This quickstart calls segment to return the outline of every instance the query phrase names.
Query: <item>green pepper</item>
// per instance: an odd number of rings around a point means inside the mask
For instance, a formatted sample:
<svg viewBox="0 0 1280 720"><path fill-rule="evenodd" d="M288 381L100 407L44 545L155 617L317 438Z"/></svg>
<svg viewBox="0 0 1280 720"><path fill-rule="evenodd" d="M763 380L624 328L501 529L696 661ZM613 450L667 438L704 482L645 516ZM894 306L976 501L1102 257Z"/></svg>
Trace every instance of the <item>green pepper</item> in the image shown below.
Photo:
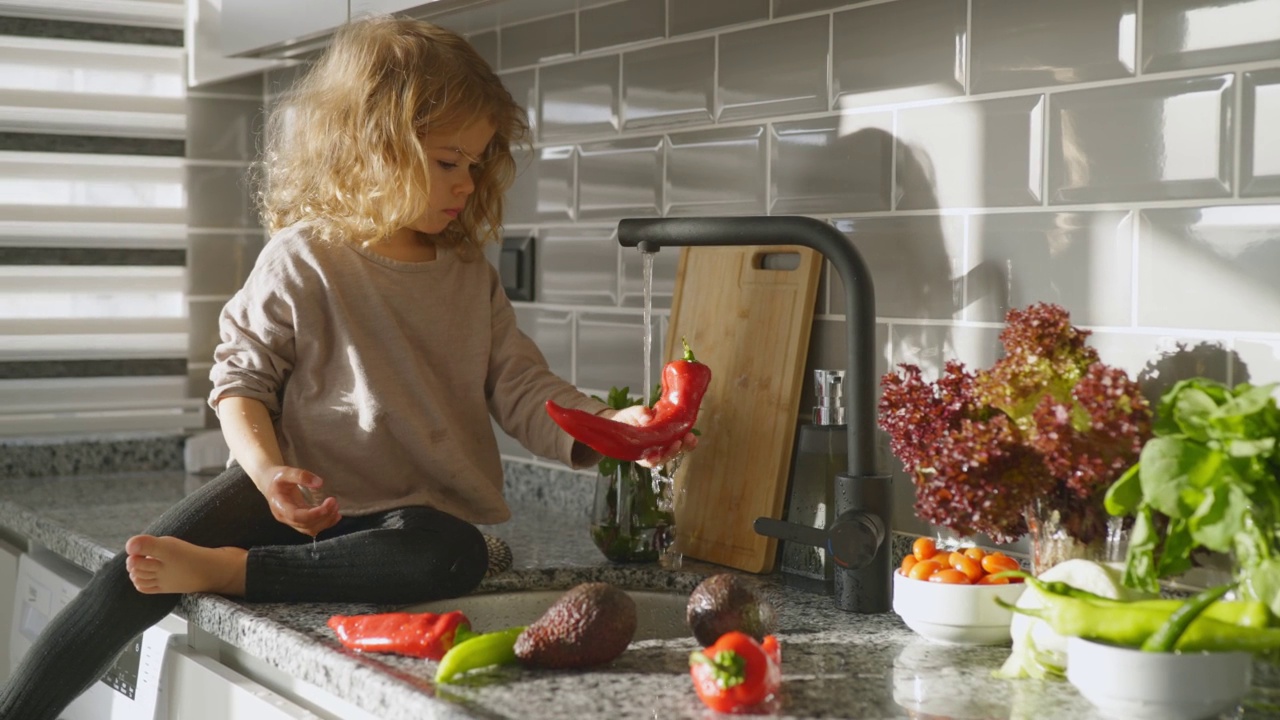
<svg viewBox="0 0 1280 720"><path fill-rule="evenodd" d="M1150 610L1168 615L1173 613L1184 604L1182 600L1157 598L1126 601L1095 594L1060 581L1046 582L1023 571L1005 571L999 574L1023 578L1028 584L1045 594L1052 596L1063 596L1085 601L1100 606ZM1206 617L1244 627L1266 628L1275 620L1265 603L1253 600L1212 602L1203 612Z"/></svg>
<svg viewBox="0 0 1280 720"><path fill-rule="evenodd" d="M1176 608L1148 606L1142 603L1116 601L1098 602L1050 592L1045 583L1031 583L1043 592L1045 605L1038 608L1017 607L998 599L997 603L1015 612L1045 620L1059 635L1080 637L1128 647L1139 647L1176 612ZM1205 650L1262 652L1280 648L1280 629L1263 627L1258 622L1259 614L1266 618L1266 607L1255 601L1218 602L1209 606L1201 616L1193 619L1186 631L1176 642L1174 649L1184 651Z"/></svg>
<svg viewBox="0 0 1280 720"><path fill-rule="evenodd" d="M518 626L499 631L472 636L453 646L441 659L435 675L435 682L440 683L448 683L459 675L474 670L494 666L514 663L516 659L514 648L516 640L525 628Z"/></svg>
<svg viewBox="0 0 1280 720"><path fill-rule="evenodd" d="M1185 632L1204 611L1219 600L1234 587L1234 583L1204 590L1189 599L1169 616L1168 620L1142 643L1141 650L1149 652L1171 652Z"/></svg>

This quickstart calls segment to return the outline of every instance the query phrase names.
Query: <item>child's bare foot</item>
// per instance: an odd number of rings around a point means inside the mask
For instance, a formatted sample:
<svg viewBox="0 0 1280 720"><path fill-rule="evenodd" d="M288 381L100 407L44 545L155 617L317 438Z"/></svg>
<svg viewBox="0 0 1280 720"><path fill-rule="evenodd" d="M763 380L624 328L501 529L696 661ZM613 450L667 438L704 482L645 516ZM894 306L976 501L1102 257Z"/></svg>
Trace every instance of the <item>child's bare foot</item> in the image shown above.
<svg viewBox="0 0 1280 720"><path fill-rule="evenodd" d="M195 545L174 537L164 536L137 535L128 540L125 547L128 554L126 565L131 580L138 591L145 594L161 594L207 592L243 597L247 550L233 547L208 548Z"/></svg>

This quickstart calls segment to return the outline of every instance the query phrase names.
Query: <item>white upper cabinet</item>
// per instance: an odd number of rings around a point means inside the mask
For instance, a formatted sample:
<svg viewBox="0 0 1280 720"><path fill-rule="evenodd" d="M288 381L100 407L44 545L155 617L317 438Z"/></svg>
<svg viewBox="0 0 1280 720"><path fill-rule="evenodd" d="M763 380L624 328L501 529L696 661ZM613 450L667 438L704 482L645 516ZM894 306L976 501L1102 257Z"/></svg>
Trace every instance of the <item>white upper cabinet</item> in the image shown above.
<svg viewBox="0 0 1280 720"><path fill-rule="evenodd" d="M348 15L348 0L223 0L221 11L221 49L224 55L234 57L289 57L321 45L334 29L346 22Z"/></svg>

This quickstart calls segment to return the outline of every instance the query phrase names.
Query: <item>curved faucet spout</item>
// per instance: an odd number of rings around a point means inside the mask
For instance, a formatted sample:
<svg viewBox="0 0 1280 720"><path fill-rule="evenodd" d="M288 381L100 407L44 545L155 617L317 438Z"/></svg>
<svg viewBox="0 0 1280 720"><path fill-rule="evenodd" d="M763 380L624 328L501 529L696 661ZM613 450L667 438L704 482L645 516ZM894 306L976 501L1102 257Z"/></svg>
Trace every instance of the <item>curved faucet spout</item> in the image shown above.
<svg viewBox="0 0 1280 720"><path fill-rule="evenodd" d="M874 292L871 275L862 257L849 238L829 224L805 216L768 216L764 217L720 217L641 219L622 219L618 227L618 240L621 245L653 252L662 247L681 246L799 245L815 249L830 261L840 275L846 295L848 363L846 367L845 393L848 398L848 474L859 476L875 474L875 411L876 365Z"/></svg>
<svg viewBox="0 0 1280 720"><path fill-rule="evenodd" d="M864 612L884 612L889 610L891 489L889 475L876 475L875 448L876 361L874 288L870 272L851 239L828 224L805 216L769 216L761 217L718 217L643 219L623 219L618 226L619 244L654 253L664 246L692 246L799 245L815 249L831 262L840 276L845 288L848 356L845 385L848 438L848 473L836 476L837 513L867 514L882 527L871 561L854 569L836 569L836 604L843 609Z"/></svg>

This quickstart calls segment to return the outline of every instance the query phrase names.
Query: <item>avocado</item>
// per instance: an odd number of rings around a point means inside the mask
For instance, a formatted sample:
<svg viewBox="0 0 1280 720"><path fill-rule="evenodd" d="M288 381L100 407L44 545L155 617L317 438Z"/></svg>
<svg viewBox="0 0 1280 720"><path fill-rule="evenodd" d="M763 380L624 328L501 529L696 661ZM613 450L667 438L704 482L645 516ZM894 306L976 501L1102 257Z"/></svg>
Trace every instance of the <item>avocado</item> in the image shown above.
<svg viewBox="0 0 1280 720"><path fill-rule="evenodd" d="M695 637L703 647L711 646L725 633L736 630L747 634L759 641L776 630L776 611L770 602L758 593L753 583L738 575L723 573L705 579L691 593L687 607L687 622Z"/></svg>
<svg viewBox="0 0 1280 720"><path fill-rule="evenodd" d="M544 668L582 668L606 663L620 655L631 642L637 627L637 610L634 600L625 592L605 582L579 584L564 594L518 637L515 646L516 657L525 667Z"/></svg>

